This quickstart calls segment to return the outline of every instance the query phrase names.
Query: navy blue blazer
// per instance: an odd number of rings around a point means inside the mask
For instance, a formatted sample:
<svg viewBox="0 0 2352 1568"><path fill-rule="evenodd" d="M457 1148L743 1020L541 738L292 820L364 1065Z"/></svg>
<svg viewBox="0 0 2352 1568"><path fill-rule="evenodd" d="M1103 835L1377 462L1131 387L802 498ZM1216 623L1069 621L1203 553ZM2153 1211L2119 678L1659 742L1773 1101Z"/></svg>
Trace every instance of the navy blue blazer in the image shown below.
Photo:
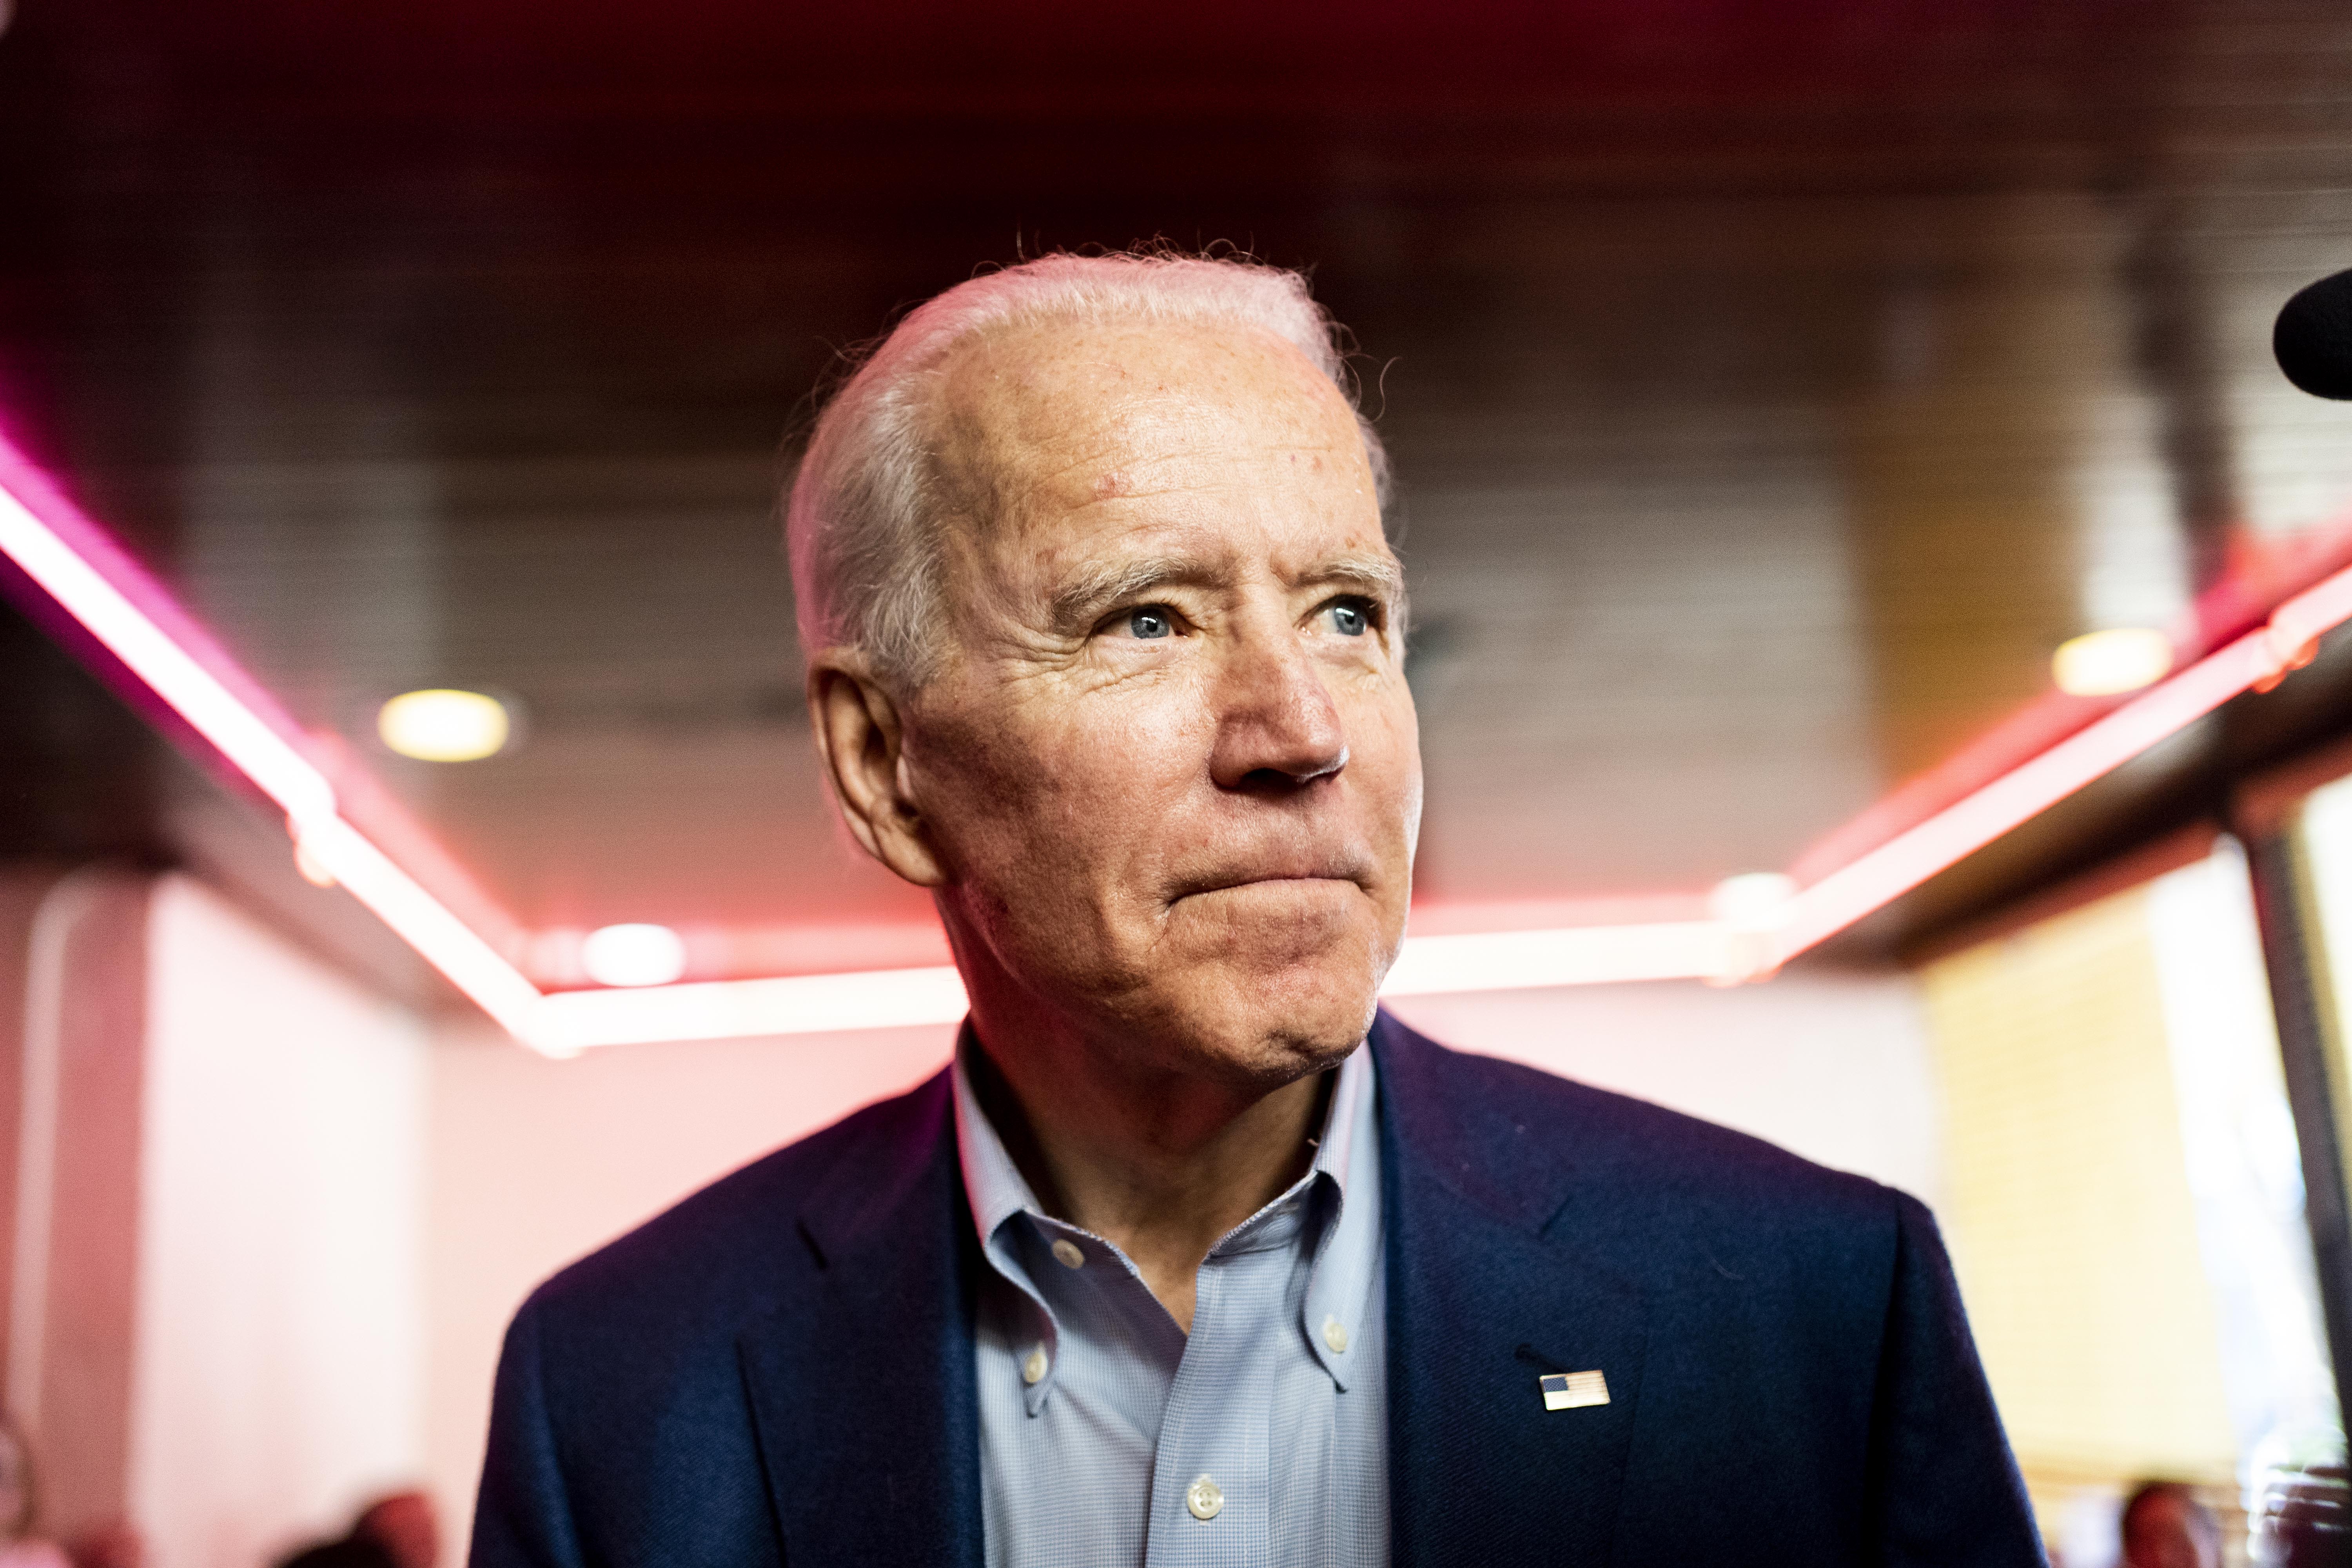
<svg viewBox="0 0 2352 1568"><path fill-rule="evenodd" d="M1374 1029L1385 1193L1392 1546L1396 1564L2039 1564L2043 1557L1932 1219L1915 1199L1706 1123L1525 1068L1444 1049L1382 1014ZM541 1286L516 1316L503 1351L472 1545L474 1568L983 1563L972 1330L979 1256L961 1187L945 1073L723 1179ZM1538 1377L1594 1368L1605 1374L1609 1404L1547 1411Z"/></svg>

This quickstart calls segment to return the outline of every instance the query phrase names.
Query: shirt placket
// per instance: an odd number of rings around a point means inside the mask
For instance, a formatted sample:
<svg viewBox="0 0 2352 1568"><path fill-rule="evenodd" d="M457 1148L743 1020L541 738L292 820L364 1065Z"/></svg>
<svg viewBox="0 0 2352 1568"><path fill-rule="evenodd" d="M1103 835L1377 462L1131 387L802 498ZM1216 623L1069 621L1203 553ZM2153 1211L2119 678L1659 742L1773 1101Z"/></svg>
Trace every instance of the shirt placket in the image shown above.
<svg viewBox="0 0 2352 1568"><path fill-rule="evenodd" d="M1147 1562L1155 1568L1230 1568L1235 1565L1271 1565L1272 1484L1271 1414L1263 1385L1269 1350L1262 1336L1285 1331L1278 1313L1282 1279L1290 1260L1288 1247L1243 1249L1213 1253L1197 1276L1193 1326L1171 1394L1155 1462Z"/></svg>
<svg viewBox="0 0 2352 1568"><path fill-rule="evenodd" d="M1059 1369L1062 1347L1059 1319L1019 1258L1008 1230L1012 1221L992 1239L988 1251L998 1274L1013 1289L1013 1299L1008 1301L1007 1339L1022 1379L1026 1414L1035 1417L1050 1395L1053 1381Z"/></svg>

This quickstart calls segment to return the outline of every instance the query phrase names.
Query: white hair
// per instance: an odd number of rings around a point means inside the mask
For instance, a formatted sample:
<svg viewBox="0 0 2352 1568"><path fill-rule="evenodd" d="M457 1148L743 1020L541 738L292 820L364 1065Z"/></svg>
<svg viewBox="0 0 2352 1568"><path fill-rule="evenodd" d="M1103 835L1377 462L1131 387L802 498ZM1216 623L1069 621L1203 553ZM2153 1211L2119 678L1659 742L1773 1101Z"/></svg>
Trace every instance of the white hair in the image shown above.
<svg viewBox="0 0 2352 1568"><path fill-rule="evenodd" d="M846 647L863 654L877 677L900 687L919 685L934 672L939 651L934 636L943 555L940 522L950 501L932 405L945 363L955 347L980 334L1042 322L1220 322L1267 331L1295 346L1356 405L1341 330L1314 300L1301 273L1250 261L1176 255L1054 255L974 278L919 305L877 344L821 409L783 505L801 641L807 653ZM1375 431L1359 409L1358 421L1384 514L1389 494L1386 456Z"/></svg>

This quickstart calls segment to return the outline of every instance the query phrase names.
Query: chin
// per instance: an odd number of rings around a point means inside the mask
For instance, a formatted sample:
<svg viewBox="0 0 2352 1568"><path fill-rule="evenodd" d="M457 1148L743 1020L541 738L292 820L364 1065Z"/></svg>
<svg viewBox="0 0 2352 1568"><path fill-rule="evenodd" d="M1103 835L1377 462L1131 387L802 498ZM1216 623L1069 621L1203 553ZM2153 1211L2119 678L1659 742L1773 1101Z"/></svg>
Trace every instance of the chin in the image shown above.
<svg viewBox="0 0 2352 1568"><path fill-rule="evenodd" d="M1153 988L1156 1019L1187 1055L1208 1058L1235 1078L1270 1088L1333 1066L1362 1041L1376 1011L1378 986L1388 964L1366 943L1273 964L1235 954L1187 967Z"/></svg>

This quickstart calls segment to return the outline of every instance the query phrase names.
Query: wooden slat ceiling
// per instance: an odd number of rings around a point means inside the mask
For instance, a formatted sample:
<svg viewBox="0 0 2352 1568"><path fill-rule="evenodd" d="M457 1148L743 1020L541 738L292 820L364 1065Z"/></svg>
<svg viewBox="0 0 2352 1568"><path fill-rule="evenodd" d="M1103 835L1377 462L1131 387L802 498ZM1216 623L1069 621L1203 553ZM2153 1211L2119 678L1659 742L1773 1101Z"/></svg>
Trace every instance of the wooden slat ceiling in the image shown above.
<svg viewBox="0 0 2352 1568"><path fill-rule="evenodd" d="M535 929L636 920L762 933L761 964L897 963L923 902L849 852L830 826L803 737L790 600L770 511L777 441L836 352L974 268L1051 246L1225 240L1299 266L1362 342L1362 373L1402 480L1430 792L1420 892L1453 904L1697 892L1727 873L1774 867L2046 689L2051 647L2094 624L2168 619L2245 538L2279 537L2352 512L2352 416L2288 391L2267 361L2268 316L2294 286L2352 260L2352 23L2338 6L1727 5L1120 11L940 6L898 17L847 7L420 5L380 13L257 2L221 9L27 5L0 50L0 408L307 725L342 734L514 918ZM461 768L407 763L368 748L373 705L422 684L481 685L519 698L529 729L511 755ZM118 805L121 841L226 867L305 921L320 906L261 861L284 848L169 770ZM1953 883L1859 949L1968 911L2210 795L2211 757L2130 796L2099 797L2071 837ZM122 760L51 726L0 777L22 808L8 845L39 852L107 840L62 805L57 767L115 777ZM2265 756L2342 727L2332 685L2256 749ZM17 635L5 656L24 684L69 682Z"/></svg>

